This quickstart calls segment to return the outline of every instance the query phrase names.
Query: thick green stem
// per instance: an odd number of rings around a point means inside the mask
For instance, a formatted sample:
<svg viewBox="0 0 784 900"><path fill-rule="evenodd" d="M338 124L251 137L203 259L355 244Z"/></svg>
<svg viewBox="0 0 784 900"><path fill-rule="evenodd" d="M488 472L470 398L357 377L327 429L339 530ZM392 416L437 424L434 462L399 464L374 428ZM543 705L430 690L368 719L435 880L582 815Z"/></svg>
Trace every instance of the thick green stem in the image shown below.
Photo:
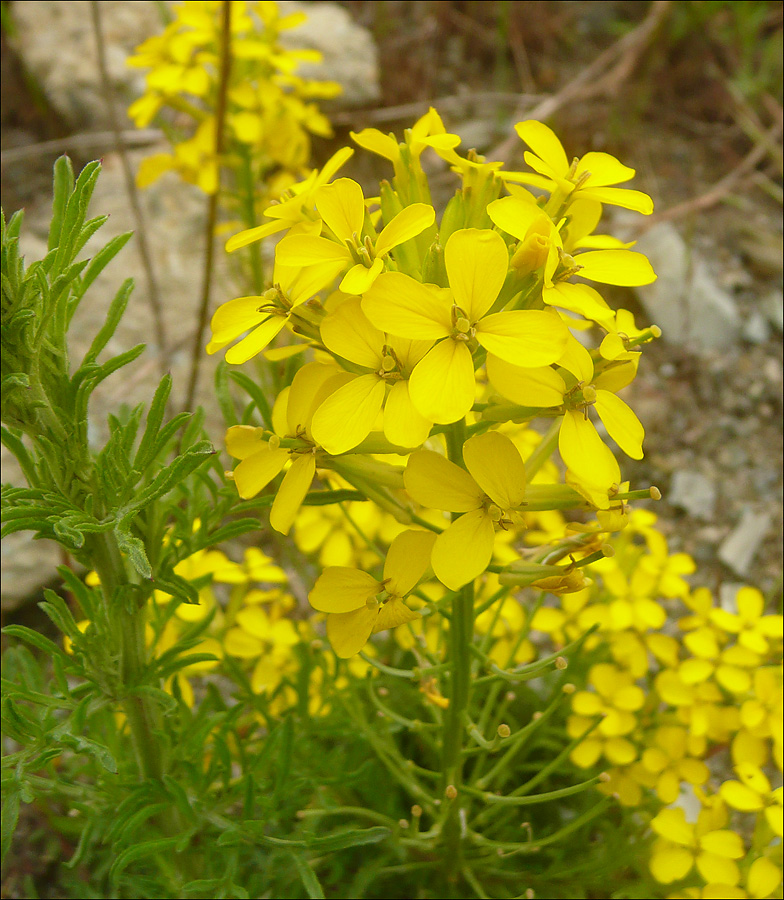
<svg viewBox="0 0 784 900"><path fill-rule="evenodd" d="M165 754L155 733L160 729L160 714L156 705L146 696L134 690L140 684L146 666L145 623L145 607L134 598L130 579L115 539L112 534L99 534L94 536L92 560L101 583L108 619L112 626L120 661L118 676L123 709L127 718L141 777L160 779L166 770Z"/></svg>

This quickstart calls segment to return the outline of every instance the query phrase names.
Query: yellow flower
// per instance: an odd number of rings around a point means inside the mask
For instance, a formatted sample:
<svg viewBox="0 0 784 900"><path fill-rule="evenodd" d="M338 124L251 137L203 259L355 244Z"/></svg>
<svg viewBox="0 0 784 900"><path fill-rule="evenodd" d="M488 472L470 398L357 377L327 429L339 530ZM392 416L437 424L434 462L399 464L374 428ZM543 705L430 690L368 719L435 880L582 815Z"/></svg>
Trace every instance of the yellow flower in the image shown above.
<svg viewBox="0 0 784 900"><path fill-rule="evenodd" d="M496 431L468 438L463 447L463 456L468 472L438 454L428 450L421 450L411 455L404 476L406 489L416 501L427 507L463 514L435 539L432 562L434 572L441 582L452 590L456 590L474 579L484 571L492 558L496 528L506 529L512 522L511 517L522 504L525 492L525 468L520 454L510 439Z"/></svg>
<svg viewBox="0 0 784 900"><path fill-rule="evenodd" d="M735 861L746 855L742 839L737 833L726 830L711 830L701 813L696 824L687 823L683 808L668 808L659 812L651 823L652 829L664 839L655 844L650 863L650 869L657 881L667 884L685 877L695 865L706 882L719 882L732 886L740 882L740 872Z"/></svg>
<svg viewBox="0 0 784 900"><path fill-rule="evenodd" d="M334 239L313 235L289 235L281 241L276 249L276 259L286 266L301 267L330 263L337 267L338 272L348 270L338 287L347 294L363 294L384 269L384 260L395 247L417 236L435 222L435 210L425 203L415 203L404 208L387 223L377 238L362 237L365 224L366 208L362 189L358 183L348 178L342 178L331 184L320 187L314 194L315 205L324 223L329 229Z"/></svg>
<svg viewBox="0 0 784 900"><path fill-rule="evenodd" d="M504 173L505 180L511 180L540 187L552 193L559 192L561 198L594 200L606 204L620 206L647 215L653 212L653 202L647 194L634 190L610 187L634 178L635 170L623 165L614 156L599 152L590 152L570 163L561 142L549 127L534 119L515 124L515 129L520 139L532 149L524 154L525 162L539 174Z"/></svg>
<svg viewBox="0 0 784 900"><path fill-rule="evenodd" d="M364 296L361 307L376 327L393 335L437 342L413 370L410 380L410 398L423 417L439 424L447 424L462 418L473 405L475 393L475 380L471 344L476 341L491 354L518 365L536 367L548 365L558 359L567 343L568 331L558 318L544 311L511 311L488 314L503 285L508 267L508 254L502 238L496 232L471 228L454 231L445 246L445 263L451 291L421 284L403 273L384 273Z"/></svg>
<svg viewBox="0 0 784 900"><path fill-rule="evenodd" d="M734 767L740 781L731 780L724 782L719 789L722 798L730 807L743 812L762 812L774 834L780 837L784 836L784 811L782 807L782 795L784 791L782 787L772 790L770 782L760 768L750 763L742 763Z"/></svg>
<svg viewBox="0 0 784 900"><path fill-rule="evenodd" d="M386 557L383 579L379 581L365 571L344 567L327 567L317 580L309 596L309 600L314 609L327 613L327 635L338 657L347 658L359 653L373 633L396 627L420 616L404 603L405 597L412 590L428 568L435 535L429 532L408 530L403 532L393 540Z"/></svg>
<svg viewBox="0 0 784 900"><path fill-rule="evenodd" d="M417 447L427 439L433 424L419 414L410 400L408 378L412 369L430 348L431 342L388 337L371 324L363 312L359 298L348 298L321 323L320 332L325 346L337 356L371 371L354 376L323 403L313 417L312 432L315 440L333 456L354 448L367 437L384 405L383 431L386 437L394 446Z"/></svg>
<svg viewBox="0 0 784 900"><path fill-rule="evenodd" d="M279 532L287 534L315 475L317 447L310 434L310 427L314 412L322 401L345 382L347 374L318 363L309 363L302 367L295 376L289 392L278 398L276 409L282 409L285 403L285 425L280 426L284 433L266 437L263 429L242 425L230 427L226 435L227 450L233 457L242 460L232 473L239 493L243 499L252 498L282 471L288 461L292 461L274 500L270 515L270 524ZM292 447L281 447L280 442L281 436L296 442Z"/></svg>
<svg viewBox="0 0 784 900"><path fill-rule="evenodd" d="M273 275L274 285L261 296L250 296L237 298L221 305L214 314L211 321L212 337L206 349L209 354L214 354L248 332L239 342L226 353L226 361L231 364L241 364L262 351L297 314L296 310L314 295L333 280L338 270L333 262L301 269L284 266L276 261Z"/></svg>

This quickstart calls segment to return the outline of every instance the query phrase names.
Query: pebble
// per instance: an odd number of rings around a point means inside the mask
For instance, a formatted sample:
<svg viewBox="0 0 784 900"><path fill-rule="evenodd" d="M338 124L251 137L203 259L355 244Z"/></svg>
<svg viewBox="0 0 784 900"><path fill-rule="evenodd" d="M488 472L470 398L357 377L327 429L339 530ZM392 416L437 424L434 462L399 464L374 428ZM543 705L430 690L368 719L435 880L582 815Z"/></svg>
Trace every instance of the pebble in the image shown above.
<svg viewBox="0 0 784 900"><path fill-rule="evenodd" d="M707 520L711 519L715 512L717 492L715 483L698 472L693 470L682 469L675 472L672 479L668 496L668 501L674 506L684 510L690 515L698 519Z"/></svg>
<svg viewBox="0 0 784 900"><path fill-rule="evenodd" d="M742 336L747 342L755 344L761 344L765 343L769 340L771 333L769 322L767 317L760 310L754 310L743 325Z"/></svg>
<svg viewBox="0 0 784 900"><path fill-rule="evenodd" d="M672 224L665 222L653 227L641 237L635 249L648 257L658 277L656 282L637 289L639 298L652 322L662 329L663 339L673 344L686 345L702 353L727 350L737 342L741 333L741 318L732 295L721 287L707 257L687 244Z"/></svg>
<svg viewBox="0 0 784 900"><path fill-rule="evenodd" d="M768 533L771 523L771 515L746 505L739 523L721 545L718 552L719 560L740 576L748 576L755 554Z"/></svg>

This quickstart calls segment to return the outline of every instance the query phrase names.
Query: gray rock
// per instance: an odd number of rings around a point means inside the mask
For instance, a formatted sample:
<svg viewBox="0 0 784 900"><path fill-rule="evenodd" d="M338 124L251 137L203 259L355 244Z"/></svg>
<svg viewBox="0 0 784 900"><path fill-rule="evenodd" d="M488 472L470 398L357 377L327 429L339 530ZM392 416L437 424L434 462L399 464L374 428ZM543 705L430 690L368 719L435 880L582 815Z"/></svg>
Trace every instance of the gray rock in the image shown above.
<svg viewBox="0 0 784 900"><path fill-rule="evenodd" d="M105 129L109 123L98 71L96 46L88 0L29 0L11 6L15 29L15 44L27 69L40 86L54 109L76 129ZM377 53L371 34L352 20L347 11L331 3L298 4L281 3L284 13L302 7L309 19L300 27L284 33L287 46L319 49L324 55L324 64L302 66L300 72L307 77L338 81L344 86L344 94L334 102L342 106L365 105L376 101L380 95ZM145 39L162 31L163 25L159 6L151 0L101 0L100 6L108 69L119 103L127 106L144 91L146 70L127 67L125 60Z"/></svg>
<svg viewBox="0 0 784 900"><path fill-rule="evenodd" d="M697 471L684 469L674 472L667 500L674 506L683 509L693 517L704 520L709 520L714 516L717 492L715 483Z"/></svg>
<svg viewBox="0 0 784 900"><path fill-rule="evenodd" d="M741 332L741 321L737 307L731 295L721 288L708 263L697 251L687 245L675 227L668 223L662 223L653 227L641 237L635 249L648 256L658 276L657 282L638 289L639 297L651 321L662 328L663 339L673 344L688 345L701 352L709 352L727 349L737 342Z"/></svg>
<svg viewBox="0 0 784 900"><path fill-rule="evenodd" d="M719 560L743 578L748 574L752 563L758 549L768 533L771 523L771 515L766 512L761 512L747 506L744 510L739 523L721 545L718 552Z"/></svg>
<svg viewBox="0 0 784 900"><path fill-rule="evenodd" d="M758 310L754 310L749 316L743 326L742 335L747 342L755 344L761 344L765 343L769 340L771 333L770 326L767 318L764 313Z"/></svg>
<svg viewBox="0 0 784 900"><path fill-rule="evenodd" d="M107 109L98 74L97 54L89 0L62 2L56 0L34 0L34 2L14 3L11 8L15 26L15 44L27 69L43 90L52 106L63 118L77 129L100 129L108 127ZM143 40L163 29L161 15L155 3L147 1L130 3L119 0L103 0L99 6L106 43L107 66L119 103L129 104L144 91L144 70L126 67L125 59Z"/></svg>
<svg viewBox="0 0 784 900"><path fill-rule="evenodd" d="M764 297L760 305L763 313L771 325L775 327L778 332L784 331L784 293L780 290L774 290Z"/></svg>

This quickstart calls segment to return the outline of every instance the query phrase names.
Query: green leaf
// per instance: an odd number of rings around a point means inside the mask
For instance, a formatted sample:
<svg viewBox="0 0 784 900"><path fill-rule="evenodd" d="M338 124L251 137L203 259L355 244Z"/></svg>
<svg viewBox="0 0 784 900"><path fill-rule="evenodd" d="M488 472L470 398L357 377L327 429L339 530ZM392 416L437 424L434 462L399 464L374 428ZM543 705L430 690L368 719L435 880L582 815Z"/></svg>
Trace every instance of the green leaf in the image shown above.
<svg viewBox="0 0 784 900"><path fill-rule="evenodd" d="M292 851L290 854L293 860L308 897L312 900L325 900L325 894L311 866L305 858L303 854Z"/></svg>
<svg viewBox="0 0 784 900"><path fill-rule="evenodd" d="M87 366L95 362L99 354L104 348L116 330L127 306L134 284L133 279L127 278L122 284L115 295L107 312L105 322L96 335L82 361L80 368Z"/></svg>
<svg viewBox="0 0 784 900"><path fill-rule="evenodd" d="M132 236L134 232L126 232L113 238L100 250L92 258L84 272L79 288L79 292L82 296L92 284L95 279L122 249ZM120 290L126 287L124 283Z"/></svg>
<svg viewBox="0 0 784 900"><path fill-rule="evenodd" d="M116 774L118 770L116 761L113 755L108 748L96 742L81 735L73 735L63 736L63 742L73 745L76 749L88 754L94 758L101 766L112 774Z"/></svg>
<svg viewBox="0 0 784 900"><path fill-rule="evenodd" d="M270 406L260 387L244 373L236 371L229 371L229 377L236 383L251 397L258 409L265 427L269 430L272 430L272 414Z"/></svg>
<svg viewBox="0 0 784 900"><path fill-rule="evenodd" d="M114 531L120 551L126 555L130 563L142 578L151 579L153 574L143 541L139 538L130 534L128 526L122 527L118 524Z"/></svg>
<svg viewBox="0 0 784 900"><path fill-rule="evenodd" d="M54 186L53 209L48 240L48 249L51 250L59 246L65 210L70 196L73 191L75 178L70 158L64 155L58 158L54 165Z"/></svg>
<svg viewBox="0 0 784 900"><path fill-rule="evenodd" d="M131 863L148 856L173 849L179 841L179 837L169 837L142 842L123 851L115 860L108 874L112 882L117 885L124 870Z"/></svg>
<svg viewBox="0 0 784 900"><path fill-rule="evenodd" d="M2 839L2 846L0 852L0 862L4 861L5 857L10 846L15 832L20 810L20 795L18 790L11 789L3 792L6 796L2 806L1 823Z"/></svg>
<svg viewBox="0 0 784 900"><path fill-rule="evenodd" d="M38 604L39 608L48 616L60 631L72 640L77 640L81 634L73 617L64 600L52 590L45 588L44 593L45 601Z"/></svg>

